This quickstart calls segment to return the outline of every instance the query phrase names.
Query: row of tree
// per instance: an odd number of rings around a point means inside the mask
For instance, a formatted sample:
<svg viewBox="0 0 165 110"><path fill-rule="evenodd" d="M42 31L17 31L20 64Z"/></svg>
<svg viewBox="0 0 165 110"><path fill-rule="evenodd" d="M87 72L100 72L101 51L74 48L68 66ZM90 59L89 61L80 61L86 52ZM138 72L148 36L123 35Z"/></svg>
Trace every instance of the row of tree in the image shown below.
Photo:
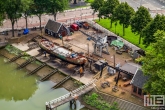
<svg viewBox="0 0 165 110"><path fill-rule="evenodd" d="M42 31L41 26L41 18L42 14L46 13L50 13L54 15L54 20L56 20L57 13L60 12L64 11L67 8L68 4L68 0L4 0L0 0L0 21L2 22L5 17L5 16L9 19L10 19L12 27L12 35L14 38L14 25L20 17L24 17L26 21L26 28L28 27L27 18L28 16L33 15L37 15L39 19L40 23L40 28Z"/></svg>
<svg viewBox="0 0 165 110"><path fill-rule="evenodd" d="M112 21L110 27L112 27L112 22L120 21L118 22L123 25L123 34L124 32L124 28L129 27L127 26L131 25L132 32L133 32L140 35L139 42L140 44L141 38L142 36L143 38L143 43L147 45L146 46L150 45L151 49L146 51L146 56L141 59L143 63L142 69L144 74L148 76L149 76L149 78L147 82L146 82L144 86L144 90L148 93L157 95L161 95L165 94L165 86L164 88L165 80L165 50L164 52L165 44L165 16L157 14L154 18L151 18L149 11L144 7L140 6L136 12L126 3L121 3L120 4L118 0L106 0L108 1L100 0L95 0L91 5L91 6L94 10L94 12L99 12L98 16L101 18L102 17L108 18Z"/></svg>
<svg viewBox="0 0 165 110"><path fill-rule="evenodd" d="M143 6L139 7L137 11L135 13L133 9L133 8L128 5L127 2L125 2L119 3L119 0L105 0L107 1L101 0L94 0L94 1L91 5L91 6L94 10L94 13L98 11L99 12L98 17L101 18L103 17L111 20L110 28L112 27L112 23L115 22L119 21L119 23L123 25L123 37L125 34L125 28L126 28L130 25L133 32L140 35L139 40L139 45L142 37L144 38L143 42L147 47L150 43L155 42L155 40L154 33L158 30L165 30L165 28L163 28L165 25L165 21L164 23L165 17L164 15L160 15L158 14L152 19L150 14L148 10L144 7Z"/></svg>

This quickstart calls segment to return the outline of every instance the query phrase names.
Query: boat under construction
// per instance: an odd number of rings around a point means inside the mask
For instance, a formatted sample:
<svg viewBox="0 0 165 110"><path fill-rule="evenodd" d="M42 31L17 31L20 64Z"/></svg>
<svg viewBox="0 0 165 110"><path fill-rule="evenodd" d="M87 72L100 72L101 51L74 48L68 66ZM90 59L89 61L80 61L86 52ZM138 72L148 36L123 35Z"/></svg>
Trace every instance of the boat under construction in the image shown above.
<svg viewBox="0 0 165 110"><path fill-rule="evenodd" d="M60 46L57 44L48 40L49 39L40 39L38 42L41 49L45 51L51 55L52 55L62 60L63 61L67 62L71 64L83 66L87 61L87 59L82 53L74 52L70 49L63 47L65 46Z"/></svg>

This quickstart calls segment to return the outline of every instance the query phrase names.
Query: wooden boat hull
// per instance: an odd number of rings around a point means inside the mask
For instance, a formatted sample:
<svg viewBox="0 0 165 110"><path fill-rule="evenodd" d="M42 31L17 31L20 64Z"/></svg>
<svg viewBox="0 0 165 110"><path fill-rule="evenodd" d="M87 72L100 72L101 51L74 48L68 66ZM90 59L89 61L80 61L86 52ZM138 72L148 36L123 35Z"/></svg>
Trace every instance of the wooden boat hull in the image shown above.
<svg viewBox="0 0 165 110"><path fill-rule="evenodd" d="M74 58L66 57L66 56L59 53L55 52L54 51L49 49L50 48L46 48L40 41L39 44L40 48L53 56L54 56L62 60L63 61L67 62L71 64L83 66L87 61L86 57L84 56L79 57L81 58ZM59 46L60 49L65 49L63 47ZM67 51L69 51L68 49Z"/></svg>

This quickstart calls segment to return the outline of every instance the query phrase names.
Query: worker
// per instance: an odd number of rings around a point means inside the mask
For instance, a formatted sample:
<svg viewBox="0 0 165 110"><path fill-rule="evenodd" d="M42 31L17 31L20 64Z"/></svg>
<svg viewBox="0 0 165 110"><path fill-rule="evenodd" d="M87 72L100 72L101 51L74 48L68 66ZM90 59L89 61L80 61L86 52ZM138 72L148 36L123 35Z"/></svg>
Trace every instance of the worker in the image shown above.
<svg viewBox="0 0 165 110"><path fill-rule="evenodd" d="M45 56L43 57L46 57L46 51L43 52Z"/></svg>
<svg viewBox="0 0 165 110"><path fill-rule="evenodd" d="M80 67L79 71L80 75L80 79L83 75L83 67Z"/></svg>

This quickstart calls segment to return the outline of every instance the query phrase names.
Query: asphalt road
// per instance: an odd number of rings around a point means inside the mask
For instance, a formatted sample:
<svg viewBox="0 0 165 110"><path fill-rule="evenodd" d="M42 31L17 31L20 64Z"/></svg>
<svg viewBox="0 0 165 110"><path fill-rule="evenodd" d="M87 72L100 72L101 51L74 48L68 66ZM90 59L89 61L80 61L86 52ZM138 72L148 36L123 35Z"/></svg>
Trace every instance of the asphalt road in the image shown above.
<svg viewBox="0 0 165 110"><path fill-rule="evenodd" d="M158 8L162 8L160 7L165 6L165 4L161 2L158 0L119 0L122 2L127 2L130 6L134 8L134 10L138 10L137 9L140 5L144 5L145 7L146 4L151 6L152 8L152 5L154 9L155 7Z"/></svg>

